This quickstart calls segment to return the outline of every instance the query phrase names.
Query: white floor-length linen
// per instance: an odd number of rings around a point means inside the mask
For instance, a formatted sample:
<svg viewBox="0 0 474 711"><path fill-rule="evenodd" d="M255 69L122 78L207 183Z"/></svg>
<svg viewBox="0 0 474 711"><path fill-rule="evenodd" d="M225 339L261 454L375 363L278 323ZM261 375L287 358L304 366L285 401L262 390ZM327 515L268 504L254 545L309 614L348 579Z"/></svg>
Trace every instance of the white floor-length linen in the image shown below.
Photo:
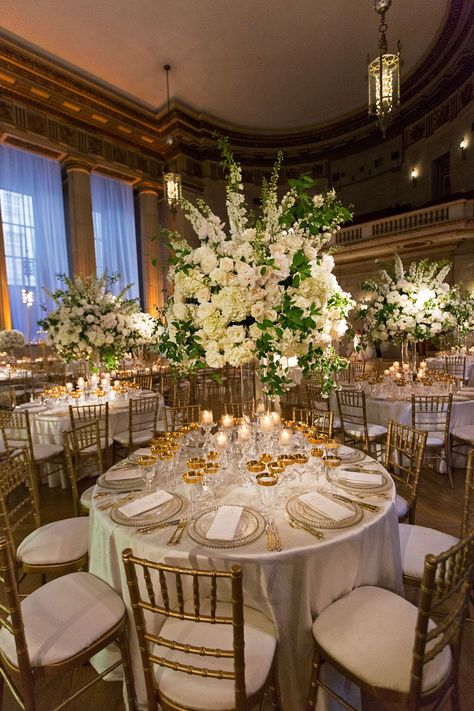
<svg viewBox="0 0 474 711"><path fill-rule="evenodd" d="M131 609L120 553L129 546L138 556L166 563L211 568L229 568L235 561L243 565L245 604L259 609L274 621L278 638L278 675L284 711L303 711L308 688L312 650L312 624L316 616L334 601L354 588L363 585L379 585L403 594L397 518L393 501L374 500L382 507L379 513L364 512L362 523L346 530L327 532L324 540L318 541L304 531L291 528L280 511L277 515L277 523L283 549L280 553L267 552L265 537L246 547L229 550L204 549L185 536L179 547L167 546L170 528L148 536L135 535L133 528L118 525L112 521L108 512L99 511L94 500L90 516L90 571L110 584L123 595L126 606ZM132 662L140 709L145 709L145 689L136 637L132 630L131 637ZM252 489L238 488L225 494L222 502L255 505L255 493ZM318 711L339 708L324 701L318 707ZM103 664L97 660L98 669Z"/></svg>

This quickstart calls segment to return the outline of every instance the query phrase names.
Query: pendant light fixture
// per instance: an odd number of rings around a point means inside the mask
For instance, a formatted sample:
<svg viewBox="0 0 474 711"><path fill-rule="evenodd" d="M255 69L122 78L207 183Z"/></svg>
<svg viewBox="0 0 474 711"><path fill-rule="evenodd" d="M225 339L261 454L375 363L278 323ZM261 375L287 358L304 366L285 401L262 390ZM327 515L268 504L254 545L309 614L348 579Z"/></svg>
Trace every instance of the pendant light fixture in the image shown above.
<svg viewBox="0 0 474 711"><path fill-rule="evenodd" d="M167 202L172 213L175 214L179 204L182 195L181 180L180 174L167 168L166 168L163 176L164 182L164 190ZM170 117L170 103L169 80L169 72L171 68L170 64L165 64L163 67L166 73L167 107L167 111L168 133L166 139L165 138L167 146L171 147L173 144L173 137L169 129Z"/></svg>
<svg viewBox="0 0 474 711"><path fill-rule="evenodd" d="M372 62L368 56L368 83L369 115L376 116L383 135L385 137L387 127L392 120L395 112L400 103L400 62L401 42L397 42L397 54L387 53L387 25L385 21L385 16L391 6L392 0L374 0L374 9L381 17L380 27L379 54Z"/></svg>

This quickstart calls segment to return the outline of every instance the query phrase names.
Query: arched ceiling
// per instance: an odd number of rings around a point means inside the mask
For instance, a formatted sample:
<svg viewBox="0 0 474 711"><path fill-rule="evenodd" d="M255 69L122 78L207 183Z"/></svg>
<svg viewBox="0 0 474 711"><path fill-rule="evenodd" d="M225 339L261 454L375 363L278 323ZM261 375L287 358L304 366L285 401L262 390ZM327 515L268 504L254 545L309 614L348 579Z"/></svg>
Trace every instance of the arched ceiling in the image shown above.
<svg viewBox="0 0 474 711"><path fill-rule="evenodd" d="M162 108L166 100L164 63L171 63L170 84L172 96L196 110L231 125L264 131L293 130L338 120L365 107L367 89L365 78L367 53L373 58L377 53L379 16L374 12L372 0L132 0L22 0L16 3L9 0L0 0L0 20L5 31L83 74L155 110ZM442 31L450 4L449 0L394 0L387 17L389 50L395 51L397 40L402 41L403 77L408 77L428 54Z"/></svg>

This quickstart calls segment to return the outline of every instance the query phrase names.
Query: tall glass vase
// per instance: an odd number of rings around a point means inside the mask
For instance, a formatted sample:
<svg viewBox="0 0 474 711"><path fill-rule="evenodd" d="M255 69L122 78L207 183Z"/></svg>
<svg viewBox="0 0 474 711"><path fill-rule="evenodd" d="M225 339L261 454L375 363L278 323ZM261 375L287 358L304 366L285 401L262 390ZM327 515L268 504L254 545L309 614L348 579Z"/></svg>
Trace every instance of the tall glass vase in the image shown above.
<svg viewBox="0 0 474 711"><path fill-rule="evenodd" d="M402 343L401 348L401 354L402 366L403 370L407 373L409 381L412 381L416 371L417 363L416 342L409 340L405 339ZM407 368L403 366L409 366Z"/></svg>

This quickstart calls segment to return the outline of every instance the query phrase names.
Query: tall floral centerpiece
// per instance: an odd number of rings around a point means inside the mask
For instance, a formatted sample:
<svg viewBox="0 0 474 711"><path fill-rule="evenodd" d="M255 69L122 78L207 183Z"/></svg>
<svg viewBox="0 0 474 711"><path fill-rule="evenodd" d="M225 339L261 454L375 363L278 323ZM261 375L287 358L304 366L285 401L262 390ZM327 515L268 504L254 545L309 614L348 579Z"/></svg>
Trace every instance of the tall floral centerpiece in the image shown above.
<svg viewBox="0 0 474 711"><path fill-rule="evenodd" d="M124 298L128 286L115 296L109 288L118 280L119 276L104 274L101 278L89 277L85 278L79 277L70 278L65 275L60 276L64 287L48 293L58 307L38 323L47 334L47 342L65 363L84 359L90 364L91 370L98 370L102 366L108 369L114 368L125 353L137 345L141 345L146 337L144 330L151 330L148 315L140 314L137 301Z"/></svg>
<svg viewBox="0 0 474 711"><path fill-rule="evenodd" d="M23 347L25 343L25 338L22 332L18 330L14 329L7 329L5 330L0 330L0 351L5 351L10 352L14 350L12 349Z"/></svg>
<svg viewBox="0 0 474 711"><path fill-rule="evenodd" d="M474 332L474 293L468 290L460 284L456 284L451 291L451 296L447 307L449 311L453 316L455 320L454 335L458 345L470 334Z"/></svg>
<svg viewBox="0 0 474 711"><path fill-rule="evenodd" d="M402 361L408 363L412 373L414 369L415 343L429 339L452 330L455 324L455 319L448 309L451 298L451 286L444 281L450 269L450 265L439 261L422 260L418 262L412 262L406 272L399 256L395 255L393 263L387 265L379 271L375 277L364 282L361 286L363 290L371 292L371 296L359 304L358 316L363 320L366 334L375 342L392 341L402 346Z"/></svg>
<svg viewBox="0 0 474 711"><path fill-rule="evenodd" d="M217 369L227 364L237 367L256 359L264 391L270 397L281 396L290 383L287 358L296 357L304 375L316 370L323 373L325 389L332 387L331 373L345 367L345 361L337 356L332 345L346 330L346 316L353 303L349 295L341 289L333 273L334 261L322 248L351 214L336 198L334 191L310 196L315 183L309 176L289 181L290 190L278 201L277 186L281 157L277 160L270 181L263 183L260 217L254 218L246 208L240 167L234 159L226 140L221 139L219 144L227 177L226 199L228 227L201 200L195 205L183 198L181 205L200 241L200 246L194 249L175 232L170 235L172 252L168 277L174 289L165 309L166 326L160 346L175 367L182 371L193 371L206 366Z"/></svg>

